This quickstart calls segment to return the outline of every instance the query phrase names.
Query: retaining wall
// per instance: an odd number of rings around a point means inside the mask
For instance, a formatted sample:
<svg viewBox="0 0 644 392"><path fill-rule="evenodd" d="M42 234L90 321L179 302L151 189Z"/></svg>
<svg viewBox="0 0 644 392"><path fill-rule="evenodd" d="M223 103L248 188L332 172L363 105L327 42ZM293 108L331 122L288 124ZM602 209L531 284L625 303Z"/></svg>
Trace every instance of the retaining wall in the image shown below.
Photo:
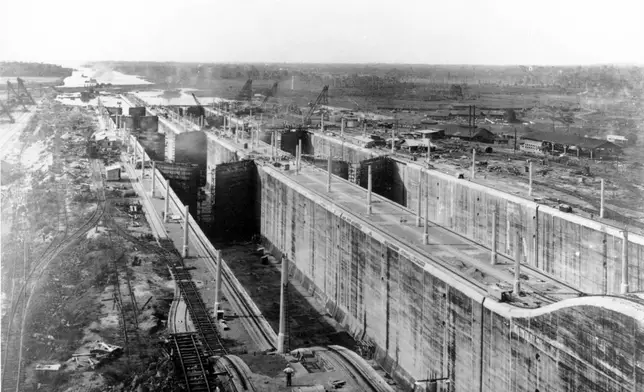
<svg viewBox="0 0 644 392"><path fill-rule="evenodd" d="M244 160L239 162L221 163L216 166L214 178L215 184L212 194L213 206L212 205L213 221L212 234L214 238L226 240L242 240L249 239L258 232L256 221L256 204L255 200L256 170L255 163L251 160Z"/></svg>
<svg viewBox="0 0 644 392"><path fill-rule="evenodd" d="M196 131L194 132L188 132L179 134L175 136L175 146L174 161L180 163L190 163L199 165L201 169L206 169L207 165L207 156L208 142L204 131Z"/></svg>
<svg viewBox="0 0 644 392"><path fill-rule="evenodd" d="M437 171L424 169L420 164L384 157L380 157L391 162L373 166L374 192L413 210L418 211L418 195L419 171L423 171L424 185L429 180L429 219L487 247L492 248L493 215L496 209L496 243L498 252L512 258L515 256L515 244L519 244L519 255L523 261L587 293L594 294L619 294L621 289L622 247L623 237L620 229L592 220L567 213L466 180L457 178ZM644 291L644 237L630 233L628 244L629 291L634 292ZM352 151L344 156L362 157L362 149L354 145L344 145ZM386 186L374 186L381 176L389 176L391 182ZM366 188L366 176L364 163L360 170L360 185ZM423 184L421 210L424 215L426 189ZM311 134L314 139L332 140L332 138ZM317 143L338 146L339 141Z"/></svg>
<svg viewBox="0 0 644 392"><path fill-rule="evenodd" d="M306 153L324 156L330 155L339 160L346 161L350 163L359 163L364 160L385 155L384 153L380 151L361 148L352 144L347 141L343 142L336 138L320 134L321 133L309 133L310 145L311 150ZM303 150L307 150L303 146Z"/></svg>
<svg viewBox="0 0 644 392"><path fill-rule="evenodd" d="M375 344L378 362L399 381L411 389L414 380L447 377L453 382L444 385L447 391L605 391L634 391L643 386L644 307L624 299L602 297L588 297L565 301L538 309L526 310L495 302L472 288L460 278L434 265L426 255L417 254L376 228L334 205L329 198L309 192L269 166L261 166L259 170L261 219L260 228L266 247L278 257L284 254L291 260L291 271L309 292L325 304L327 312L360 339L364 334Z"/></svg>
<svg viewBox="0 0 644 392"><path fill-rule="evenodd" d="M522 261L540 269L561 280L587 293L600 294L619 294L621 286L622 251L622 235L619 229L592 220L567 213L481 185L432 170L427 170L416 164L394 161L394 193L391 199L413 210L418 211L418 194L419 174L422 170L422 182L421 210L424 215L427 186L429 180L429 219L487 247L492 248L492 232L496 229L496 244L498 252L514 259L517 243ZM631 234L628 242L630 291L644 291L644 238ZM496 228L492 224L496 210Z"/></svg>

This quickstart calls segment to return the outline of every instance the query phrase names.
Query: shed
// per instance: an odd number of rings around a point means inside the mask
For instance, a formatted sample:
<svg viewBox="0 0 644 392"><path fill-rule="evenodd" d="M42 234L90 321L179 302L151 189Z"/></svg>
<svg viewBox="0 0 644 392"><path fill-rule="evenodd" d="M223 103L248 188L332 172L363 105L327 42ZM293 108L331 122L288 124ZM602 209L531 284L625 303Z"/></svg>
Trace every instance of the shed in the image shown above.
<svg viewBox="0 0 644 392"><path fill-rule="evenodd" d="M108 166L105 168L106 172L107 181L117 181L121 179L121 168L120 164L116 164L114 165Z"/></svg>
<svg viewBox="0 0 644 392"><path fill-rule="evenodd" d="M486 116L488 117L495 118L504 118L505 114L505 112L501 110L490 110L486 112Z"/></svg>
<svg viewBox="0 0 644 392"><path fill-rule="evenodd" d="M371 148L375 146L375 142L372 138L364 136L354 136L353 138L359 146L363 147L364 148Z"/></svg>
<svg viewBox="0 0 644 392"><path fill-rule="evenodd" d="M449 138L456 138L464 140L480 142L485 143L494 143L495 137L494 133L493 133L487 129L483 128L452 127L445 130L445 135Z"/></svg>
<svg viewBox="0 0 644 392"><path fill-rule="evenodd" d="M424 139L428 139L432 140L441 139L445 137L445 129L441 129L435 128L437 129L427 129L414 131L418 134Z"/></svg>
<svg viewBox="0 0 644 392"><path fill-rule="evenodd" d="M435 111L431 111L426 114L426 117L438 120L447 120L450 118L451 114L449 110L437 110Z"/></svg>
<svg viewBox="0 0 644 392"><path fill-rule="evenodd" d="M428 140L408 139L404 139L404 140L400 146L400 148L404 150L408 150L410 152L427 151Z"/></svg>
<svg viewBox="0 0 644 392"><path fill-rule="evenodd" d="M627 144L628 140L626 137L619 135L607 135L606 138L606 140L612 143L614 143L618 145L623 145Z"/></svg>
<svg viewBox="0 0 644 392"><path fill-rule="evenodd" d="M108 147L117 146L119 143L119 139L115 133L110 131L100 131L94 134L94 138L98 145L104 147Z"/></svg>
<svg viewBox="0 0 644 392"><path fill-rule="evenodd" d="M621 147L609 141L603 139L589 138L573 134L549 132L541 132L537 131L521 136L524 143L531 141L530 144L540 143L544 151L557 152L562 152L567 153L569 149L576 151L576 155L591 155L596 158L603 156L607 157L619 154L623 151Z"/></svg>

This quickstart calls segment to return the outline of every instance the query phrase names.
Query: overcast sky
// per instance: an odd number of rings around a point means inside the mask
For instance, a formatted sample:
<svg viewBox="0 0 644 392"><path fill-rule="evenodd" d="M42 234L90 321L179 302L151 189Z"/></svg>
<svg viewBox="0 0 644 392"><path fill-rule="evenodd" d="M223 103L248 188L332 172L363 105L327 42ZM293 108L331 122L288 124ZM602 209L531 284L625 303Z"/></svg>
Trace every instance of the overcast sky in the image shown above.
<svg viewBox="0 0 644 392"><path fill-rule="evenodd" d="M644 63L644 51L641 46L644 35L644 0L456 0L316 0L107 0L2 0L2 17L0 21L0 60L36 61L65 63L92 60L223 62L424 63L431 64L547 64Z"/></svg>

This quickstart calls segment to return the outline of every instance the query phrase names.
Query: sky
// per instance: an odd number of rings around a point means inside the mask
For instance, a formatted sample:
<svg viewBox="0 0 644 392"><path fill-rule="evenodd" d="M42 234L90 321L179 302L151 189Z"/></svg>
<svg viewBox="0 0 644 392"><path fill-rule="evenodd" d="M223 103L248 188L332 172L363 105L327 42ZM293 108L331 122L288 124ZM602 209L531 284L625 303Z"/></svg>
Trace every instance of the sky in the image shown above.
<svg viewBox="0 0 644 392"><path fill-rule="evenodd" d="M644 64L644 52L640 45L644 37L644 0L531 0L396 0L234 0L108 0L3 0L0 30L0 61L34 61L67 64L102 60L125 61L229 62L467 64L508 65Z"/></svg>

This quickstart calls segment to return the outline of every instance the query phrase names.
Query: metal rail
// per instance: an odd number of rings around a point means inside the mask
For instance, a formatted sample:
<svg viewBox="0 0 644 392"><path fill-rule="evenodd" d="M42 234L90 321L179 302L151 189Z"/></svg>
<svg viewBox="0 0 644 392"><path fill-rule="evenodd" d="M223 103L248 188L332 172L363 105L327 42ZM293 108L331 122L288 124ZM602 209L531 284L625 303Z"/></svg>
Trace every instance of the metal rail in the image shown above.
<svg viewBox="0 0 644 392"><path fill-rule="evenodd" d="M172 273L179 288L187 307L194 325L202 339L202 341L212 355L226 355L226 350L220 338L219 333L201 297L201 296L188 271L182 266L171 265Z"/></svg>
<svg viewBox="0 0 644 392"><path fill-rule="evenodd" d="M184 378L187 387L190 392L207 391L214 391L214 377L205 367L202 359L204 355L199 345L194 333L171 334L171 337L177 352L177 356L183 370Z"/></svg>
<svg viewBox="0 0 644 392"><path fill-rule="evenodd" d="M38 279L44 272L47 266L69 247L84 235L97 224L105 212L106 205L104 189L101 187L99 193L99 200L96 208L89 217L71 236L64 238L58 243L52 242L46 249L37 265L33 267L22 286L16 302L16 306L13 307L8 321L7 335L8 343L5 355L2 374L2 391L19 391L21 382L22 364L22 346L24 331L25 321L30 301L35 290L35 287L28 288L30 282L34 276ZM24 300L24 308L19 316L21 319L21 327L18 339L9 339L15 318L17 309L21 303ZM93 160L92 167L97 166Z"/></svg>

